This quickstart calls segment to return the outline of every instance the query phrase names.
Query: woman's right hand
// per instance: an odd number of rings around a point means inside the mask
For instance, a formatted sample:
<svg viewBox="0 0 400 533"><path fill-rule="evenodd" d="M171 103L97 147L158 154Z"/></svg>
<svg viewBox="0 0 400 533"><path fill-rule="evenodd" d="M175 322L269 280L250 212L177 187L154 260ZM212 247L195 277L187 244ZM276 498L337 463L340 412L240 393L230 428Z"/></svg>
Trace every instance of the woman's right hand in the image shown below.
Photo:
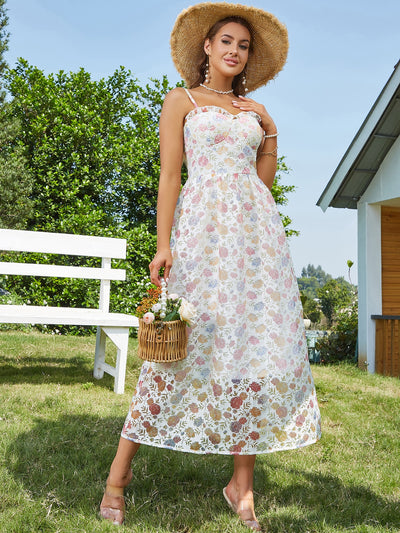
<svg viewBox="0 0 400 533"><path fill-rule="evenodd" d="M149 266L150 272L150 278L151 282L157 286L161 286L161 278L159 274L160 269L164 267L164 272L163 276L166 281L169 277L169 275L172 265L172 255L170 249L165 249L163 250L159 250L155 255Z"/></svg>

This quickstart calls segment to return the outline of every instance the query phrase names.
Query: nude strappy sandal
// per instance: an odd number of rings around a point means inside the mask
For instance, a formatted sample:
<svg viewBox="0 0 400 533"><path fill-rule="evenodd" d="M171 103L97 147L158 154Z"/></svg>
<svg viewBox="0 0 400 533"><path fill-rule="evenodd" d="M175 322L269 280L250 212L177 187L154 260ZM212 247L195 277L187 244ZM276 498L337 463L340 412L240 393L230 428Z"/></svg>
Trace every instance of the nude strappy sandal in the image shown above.
<svg viewBox="0 0 400 533"><path fill-rule="evenodd" d="M124 521L125 517L125 500L123 495L117 496L111 494L105 491L102 501L100 505L100 516L105 520L112 522L113 525L122 525Z"/></svg>
<svg viewBox="0 0 400 533"><path fill-rule="evenodd" d="M230 500L226 492L226 486L223 490L223 495L228 505L234 513L236 513L240 519L246 526L255 531L262 531L262 529L258 521L249 519L244 519L240 516L240 512L244 510L245 509L242 509L238 510L237 506Z"/></svg>

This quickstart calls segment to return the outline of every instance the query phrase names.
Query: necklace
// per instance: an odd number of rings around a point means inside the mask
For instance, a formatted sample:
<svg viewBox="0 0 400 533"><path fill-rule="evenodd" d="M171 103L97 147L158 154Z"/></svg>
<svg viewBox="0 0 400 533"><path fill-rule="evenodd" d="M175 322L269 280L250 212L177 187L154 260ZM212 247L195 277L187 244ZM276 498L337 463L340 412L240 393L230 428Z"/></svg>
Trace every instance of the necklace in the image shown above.
<svg viewBox="0 0 400 533"><path fill-rule="evenodd" d="M233 93L233 89L226 91L222 91L215 89L212 88L205 85L201 83L200 82L200 86L210 91L220 94L224 95L228 94Z"/></svg>

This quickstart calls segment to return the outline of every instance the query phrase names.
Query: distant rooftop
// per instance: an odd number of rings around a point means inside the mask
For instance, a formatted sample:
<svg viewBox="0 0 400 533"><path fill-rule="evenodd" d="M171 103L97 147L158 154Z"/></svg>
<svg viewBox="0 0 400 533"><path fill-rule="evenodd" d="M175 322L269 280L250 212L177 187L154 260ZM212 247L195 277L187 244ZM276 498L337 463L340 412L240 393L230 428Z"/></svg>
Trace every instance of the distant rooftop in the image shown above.
<svg viewBox="0 0 400 533"><path fill-rule="evenodd" d="M317 203L324 211L329 207L356 209L358 201L369 186L385 157L396 140L400 133L400 60L396 65L392 74L371 109L343 157Z"/></svg>

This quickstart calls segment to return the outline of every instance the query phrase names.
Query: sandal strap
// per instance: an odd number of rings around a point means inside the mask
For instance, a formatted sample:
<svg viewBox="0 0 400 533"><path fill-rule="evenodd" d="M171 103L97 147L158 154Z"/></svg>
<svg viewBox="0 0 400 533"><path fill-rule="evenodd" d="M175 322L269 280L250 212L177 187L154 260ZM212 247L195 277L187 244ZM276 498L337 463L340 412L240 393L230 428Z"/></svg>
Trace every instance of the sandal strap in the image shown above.
<svg viewBox="0 0 400 533"><path fill-rule="evenodd" d="M124 496L116 496L111 494L106 491L104 494L103 501L106 496L108 503L103 505L103 502L101 504L101 508L106 508L123 511L125 508L125 500Z"/></svg>
<svg viewBox="0 0 400 533"><path fill-rule="evenodd" d="M245 520L241 519L242 522L248 527L253 530L257 531L261 531L261 527L258 521L256 520Z"/></svg>

